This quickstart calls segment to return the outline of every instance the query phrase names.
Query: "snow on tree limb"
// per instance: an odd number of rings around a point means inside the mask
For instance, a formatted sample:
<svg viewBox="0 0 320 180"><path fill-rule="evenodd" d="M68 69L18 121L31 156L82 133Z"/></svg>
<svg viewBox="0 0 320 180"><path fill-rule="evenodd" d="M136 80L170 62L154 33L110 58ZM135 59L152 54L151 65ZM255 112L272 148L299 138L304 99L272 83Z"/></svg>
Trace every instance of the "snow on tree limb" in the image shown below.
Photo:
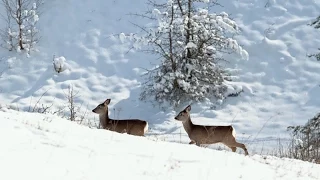
<svg viewBox="0 0 320 180"><path fill-rule="evenodd" d="M237 42L230 34L234 34L239 32L236 22L229 18L228 14L224 12L217 14L208 12L206 7L209 1L203 0L168 0L166 5L153 3L153 10L149 12L150 19L155 19L154 27L143 27L136 25L142 30L143 34L134 36L121 33L120 41L131 40L133 48L138 49L147 48L147 52L151 52L159 56L161 60L160 65L146 73L146 81L143 85L143 91L140 97L144 100L150 97L160 103L167 102L176 105L186 102L201 101L205 99L209 99L224 100L228 95L228 89L239 89L231 87L229 83L223 83L231 80L230 72L222 67L220 62L225 61L223 57L223 53L235 53L246 60L250 57L248 54ZM197 7L194 2L203 3L204 7Z"/></svg>
<svg viewBox="0 0 320 180"><path fill-rule="evenodd" d="M34 48L35 44L39 41L40 37L39 36L39 31L36 27L36 25L39 20L38 8L42 4L42 0L34 0L36 1L28 0L1 0L6 12L6 16L2 15L7 24L5 28L1 31L1 35L2 39L6 42L6 46L10 51L16 49L17 51L26 50L29 55L30 51Z"/></svg>

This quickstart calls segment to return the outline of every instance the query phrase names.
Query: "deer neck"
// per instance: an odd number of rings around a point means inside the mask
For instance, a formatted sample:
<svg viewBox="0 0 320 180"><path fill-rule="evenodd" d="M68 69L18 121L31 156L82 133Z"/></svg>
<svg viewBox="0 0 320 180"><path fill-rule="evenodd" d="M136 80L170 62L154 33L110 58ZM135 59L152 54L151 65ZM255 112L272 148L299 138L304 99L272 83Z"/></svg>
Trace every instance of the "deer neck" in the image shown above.
<svg viewBox="0 0 320 180"><path fill-rule="evenodd" d="M183 121L183 125L185 130L188 134L191 133L194 126L194 125L191 120L190 115L186 121Z"/></svg>
<svg viewBox="0 0 320 180"><path fill-rule="evenodd" d="M99 114L100 123L103 128L107 128L106 127L110 119L109 118L108 113L108 109L105 113L101 114Z"/></svg>

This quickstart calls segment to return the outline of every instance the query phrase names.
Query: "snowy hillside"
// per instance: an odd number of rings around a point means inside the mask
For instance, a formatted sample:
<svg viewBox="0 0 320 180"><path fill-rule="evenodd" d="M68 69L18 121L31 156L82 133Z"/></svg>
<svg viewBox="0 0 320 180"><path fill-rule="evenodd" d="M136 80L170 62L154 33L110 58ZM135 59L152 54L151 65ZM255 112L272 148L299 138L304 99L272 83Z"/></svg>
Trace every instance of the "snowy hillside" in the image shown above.
<svg viewBox="0 0 320 180"><path fill-rule="evenodd" d="M260 179L265 180L290 179L315 180L320 178L320 165L296 160L281 159L270 156L246 156L235 153L201 148L191 145L185 145L176 143L158 142L151 138L138 137L120 134L108 131L93 129L70 122L56 116L33 113L19 112L2 108L0 112L0 139L1 143L0 154L0 179L13 180L23 179L42 180L60 179L58 180L93 179L97 180L108 179L120 180L125 179L160 179L205 179L220 179L235 180L239 179L252 180Z"/></svg>
<svg viewBox="0 0 320 180"><path fill-rule="evenodd" d="M128 44L122 43L111 34L137 32L138 30L128 22L149 23L145 20L140 20L126 14L138 12L147 8L145 1L141 0L133 2L126 0L107 1L99 0L71 0L65 1L51 0L45 2L39 21L39 26L42 38L38 45L39 52L33 52L29 58L23 53L18 54L1 48L0 67L0 92L1 106L27 111L32 109L50 106L50 111L54 112L62 108L67 111L66 105L67 101L66 96L69 86L73 86L74 90L77 94L75 100L78 108L88 121L96 120L97 116L90 111L107 98L113 99L110 105L110 116L118 118L138 118L147 120L150 124L150 138L157 134L157 138L169 141L189 142L182 125L173 119L177 112L171 109L164 111L147 103L139 101L141 79L140 75L144 68L149 68L156 57L137 52L126 53L129 49ZM249 153L260 152L262 147L269 149L275 148L277 138L289 138L286 130L287 126L292 125L303 124L319 111L320 99L319 93L320 63L307 57L307 53L315 53L320 43L319 31L307 25L312 20L320 14L320 0L287 0L283 1L269 0L234 0L232 1L221 1L222 7L217 6L214 11L219 12L224 11L230 14L240 26L242 32L237 38L239 42L249 52L249 61L238 61L234 66L240 70L236 75L239 77L237 84L243 86L244 92L238 97L228 99L220 108L212 109L210 104L194 104L192 111L192 120L199 124L232 124L236 127L239 139L248 145ZM53 64L53 57L65 57L66 70L59 74L54 71ZM125 137L97 130L91 133L96 137L104 133L108 134L103 141L113 144L108 138L115 137L121 139ZM212 154L212 151L190 147L190 151L204 151L197 154ZM185 146L164 144L153 146L178 146L172 158ZM147 167L151 160L145 156L137 156ZM249 168L257 163L253 158L239 161L248 163ZM199 173L206 177L211 177L213 172L199 169ZM70 151L75 151L81 154L90 151L85 147L81 150L68 147ZM198 157L204 159L191 161L206 162L208 166L216 167L203 157ZM114 160L118 158L109 156L103 156L104 161ZM69 142L68 138L61 138L60 133L58 141L63 140L66 146ZM92 160L87 164L78 168L90 168L93 162ZM48 161L57 161L52 157L59 156L57 147L57 154L54 153ZM92 173L98 176L99 168L93 168ZM136 158L135 155L126 154L126 158ZM165 173L155 168L153 173ZM34 147L26 140L28 149ZM124 164L128 165L135 162L127 160ZM141 145L152 142L141 140ZM98 154L104 152L100 149L93 152ZM78 127L84 131L90 131L86 128ZM126 142L117 146L128 146ZM191 159L183 160L186 165ZM239 158L235 154L229 158ZM165 156L170 157L169 149ZM220 155L226 152L213 152ZM92 159L100 157L94 154ZM248 168L245 175L250 175ZM149 152L150 156L154 156L153 152ZM93 148L91 144L84 145ZM160 158L154 161L164 161ZM68 173L60 168L62 173ZM110 146L102 145L105 149ZM172 159L173 167L176 162ZM149 161L142 161L145 157ZM47 148L42 145L38 148ZM59 125L56 130L60 132ZM75 161L81 161L75 157ZM151 176L146 172L145 176ZM30 134L30 138L35 135ZM186 167L195 165L191 164Z"/></svg>

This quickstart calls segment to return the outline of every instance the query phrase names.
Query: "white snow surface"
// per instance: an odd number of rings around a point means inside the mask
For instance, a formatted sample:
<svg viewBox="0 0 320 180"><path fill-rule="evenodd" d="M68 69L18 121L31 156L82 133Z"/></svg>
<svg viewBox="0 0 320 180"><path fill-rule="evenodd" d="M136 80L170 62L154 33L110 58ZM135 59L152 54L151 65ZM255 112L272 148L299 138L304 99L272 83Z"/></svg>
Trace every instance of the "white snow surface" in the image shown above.
<svg viewBox="0 0 320 180"><path fill-rule="evenodd" d="M66 93L71 84L77 94L75 101L80 111L86 113L85 120L97 120L97 115L90 112L93 108L107 98L111 98L110 116L117 118L137 118L147 120L150 128L147 137L152 137L156 134L157 138L169 141L187 143L189 140L181 124L172 118L183 108L162 110L148 102L140 102L139 95L141 88L143 68L152 68L151 64L156 64L156 57L135 51L130 48L120 33L135 33L140 31L129 22L136 22L143 25L150 22L126 14L140 12L148 8L144 1L133 2L126 0L109 1L99 0L84 0L80 3L76 0L61 1L57 0L45 1L38 25L42 39L37 45L37 51L28 56L22 51L18 53L0 49L0 106L26 111L38 106L51 106L51 112L67 105ZM198 124L232 124L236 129L239 141L246 143L250 154L276 149L279 138L284 144L288 139L287 126L302 124L319 112L320 98L320 63L305 56L308 54L317 52L320 42L319 31L307 25L320 13L320 0L296 0L274 1L248 0L220 1L223 7L216 6L214 12L227 12L240 27L241 33L236 37L238 42L249 53L243 55L249 57L248 61L232 61L238 70L235 75L240 78L233 82L235 86L241 86L244 91L239 97L229 98L214 110L211 103L192 104L191 119ZM150 142L141 138L127 137L142 145L139 156L126 152L126 147L135 148L139 153L139 147L126 140L122 140L125 136L99 130L93 130L83 127L76 127L82 131L91 132L83 149L76 144L85 140L87 134L69 131L70 122L52 121L55 123L66 123L62 126L51 125L64 135L36 130L31 130L53 137L47 141L52 144L55 138L64 143L64 147L45 148L53 145L44 145L40 143L46 136L36 135L20 122L11 123L2 117L11 116L11 114L1 116L1 123L8 122L9 133L17 133L16 141L11 141L13 149L2 149L0 151L17 152L16 160L27 157L27 161L19 161L25 169L37 168L23 163L31 162L32 157L37 156L38 151L32 151L33 146L46 149L38 155L45 157L32 160L40 161L36 166L40 168L45 161L62 161L70 151L75 153L71 160L61 166L53 166L66 175L76 173L62 168L67 166L74 169L91 168L93 177L107 175L106 171L111 167L110 173L116 173L120 163L116 165L107 161L122 162L122 170L132 165L135 170L143 167L133 166L140 163L145 169L152 168L151 172L165 176L169 166L160 166L169 160L174 166L179 156L184 165L179 167L185 169L198 166L199 177L212 177L215 172L228 171L219 169L216 161L235 168L241 165L231 163L235 159L240 158L239 162L249 163L249 169L258 165L252 158L244 159L240 156L228 153L228 160L221 155L227 152L213 152L207 149L199 149L195 147L188 147L188 153L196 153L197 160L191 160L183 156L185 145ZM53 70L52 56L67 58L68 69L58 74ZM21 137L25 137L23 145L30 154L21 152L18 146ZM113 148L113 144L117 144L117 151L110 149L108 156L103 153L105 149ZM91 152L90 148L94 150L93 159L80 153ZM271 165L259 164L276 174L281 172L272 171ZM162 153L154 150L160 147L168 146ZM79 139L70 140L68 133L75 133L74 137ZM173 177L186 175L179 170ZM118 152L125 153L125 157L119 154L114 157L110 155ZM93 160L100 159L104 164L95 164ZM285 171L286 166L278 166L280 171ZM195 176L197 173L192 174L187 170L188 177ZM251 177L248 169L242 172ZM233 177L233 173L223 173L227 176ZM235 56L229 56L225 58L240 59ZM126 176L126 173L120 173L119 177ZM1 153L2 158L7 158L6 154ZM151 176L147 170L146 177ZM115 142L111 141L111 137L115 138ZM264 174L272 176L272 172ZM210 154L207 160L204 156ZM89 173L83 175L89 178ZM153 168L151 164L158 164ZM30 140L37 136L35 141ZM3 21L0 25L6 25ZM67 147L67 151L61 150ZM278 161L285 163L290 161ZM21 173L13 173L17 176ZM81 173L76 175L81 177Z"/></svg>
<svg viewBox="0 0 320 180"><path fill-rule="evenodd" d="M200 148L194 145L190 145L175 143L163 142L151 137L139 137L98 129L93 129L61 118L51 114L44 114L14 111L6 108L0 108L0 139L1 143L0 154L0 179L13 180L25 179L40 180L70 180L91 179L98 180L111 179L115 180L132 179L140 180L171 179L177 180L182 179L200 179L204 180L215 179L235 180L239 179L252 180L276 180L280 179L315 180L320 178L320 165L297 160L256 155L246 156L236 153L214 150L206 148Z"/></svg>

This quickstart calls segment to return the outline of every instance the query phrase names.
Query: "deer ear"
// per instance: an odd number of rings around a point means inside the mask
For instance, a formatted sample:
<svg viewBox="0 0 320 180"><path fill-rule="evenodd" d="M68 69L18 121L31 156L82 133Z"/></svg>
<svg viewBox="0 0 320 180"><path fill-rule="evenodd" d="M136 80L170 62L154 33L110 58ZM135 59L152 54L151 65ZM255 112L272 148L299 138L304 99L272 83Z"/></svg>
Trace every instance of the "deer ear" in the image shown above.
<svg viewBox="0 0 320 180"><path fill-rule="evenodd" d="M104 104L107 105L110 103L111 99L106 99L108 100L105 100Z"/></svg>
<svg viewBox="0 0 320 180"><path fill-rule="evenodd" d="M191 110L191 105L188 105L185 109L185 111L190 112Z"/></svg>

